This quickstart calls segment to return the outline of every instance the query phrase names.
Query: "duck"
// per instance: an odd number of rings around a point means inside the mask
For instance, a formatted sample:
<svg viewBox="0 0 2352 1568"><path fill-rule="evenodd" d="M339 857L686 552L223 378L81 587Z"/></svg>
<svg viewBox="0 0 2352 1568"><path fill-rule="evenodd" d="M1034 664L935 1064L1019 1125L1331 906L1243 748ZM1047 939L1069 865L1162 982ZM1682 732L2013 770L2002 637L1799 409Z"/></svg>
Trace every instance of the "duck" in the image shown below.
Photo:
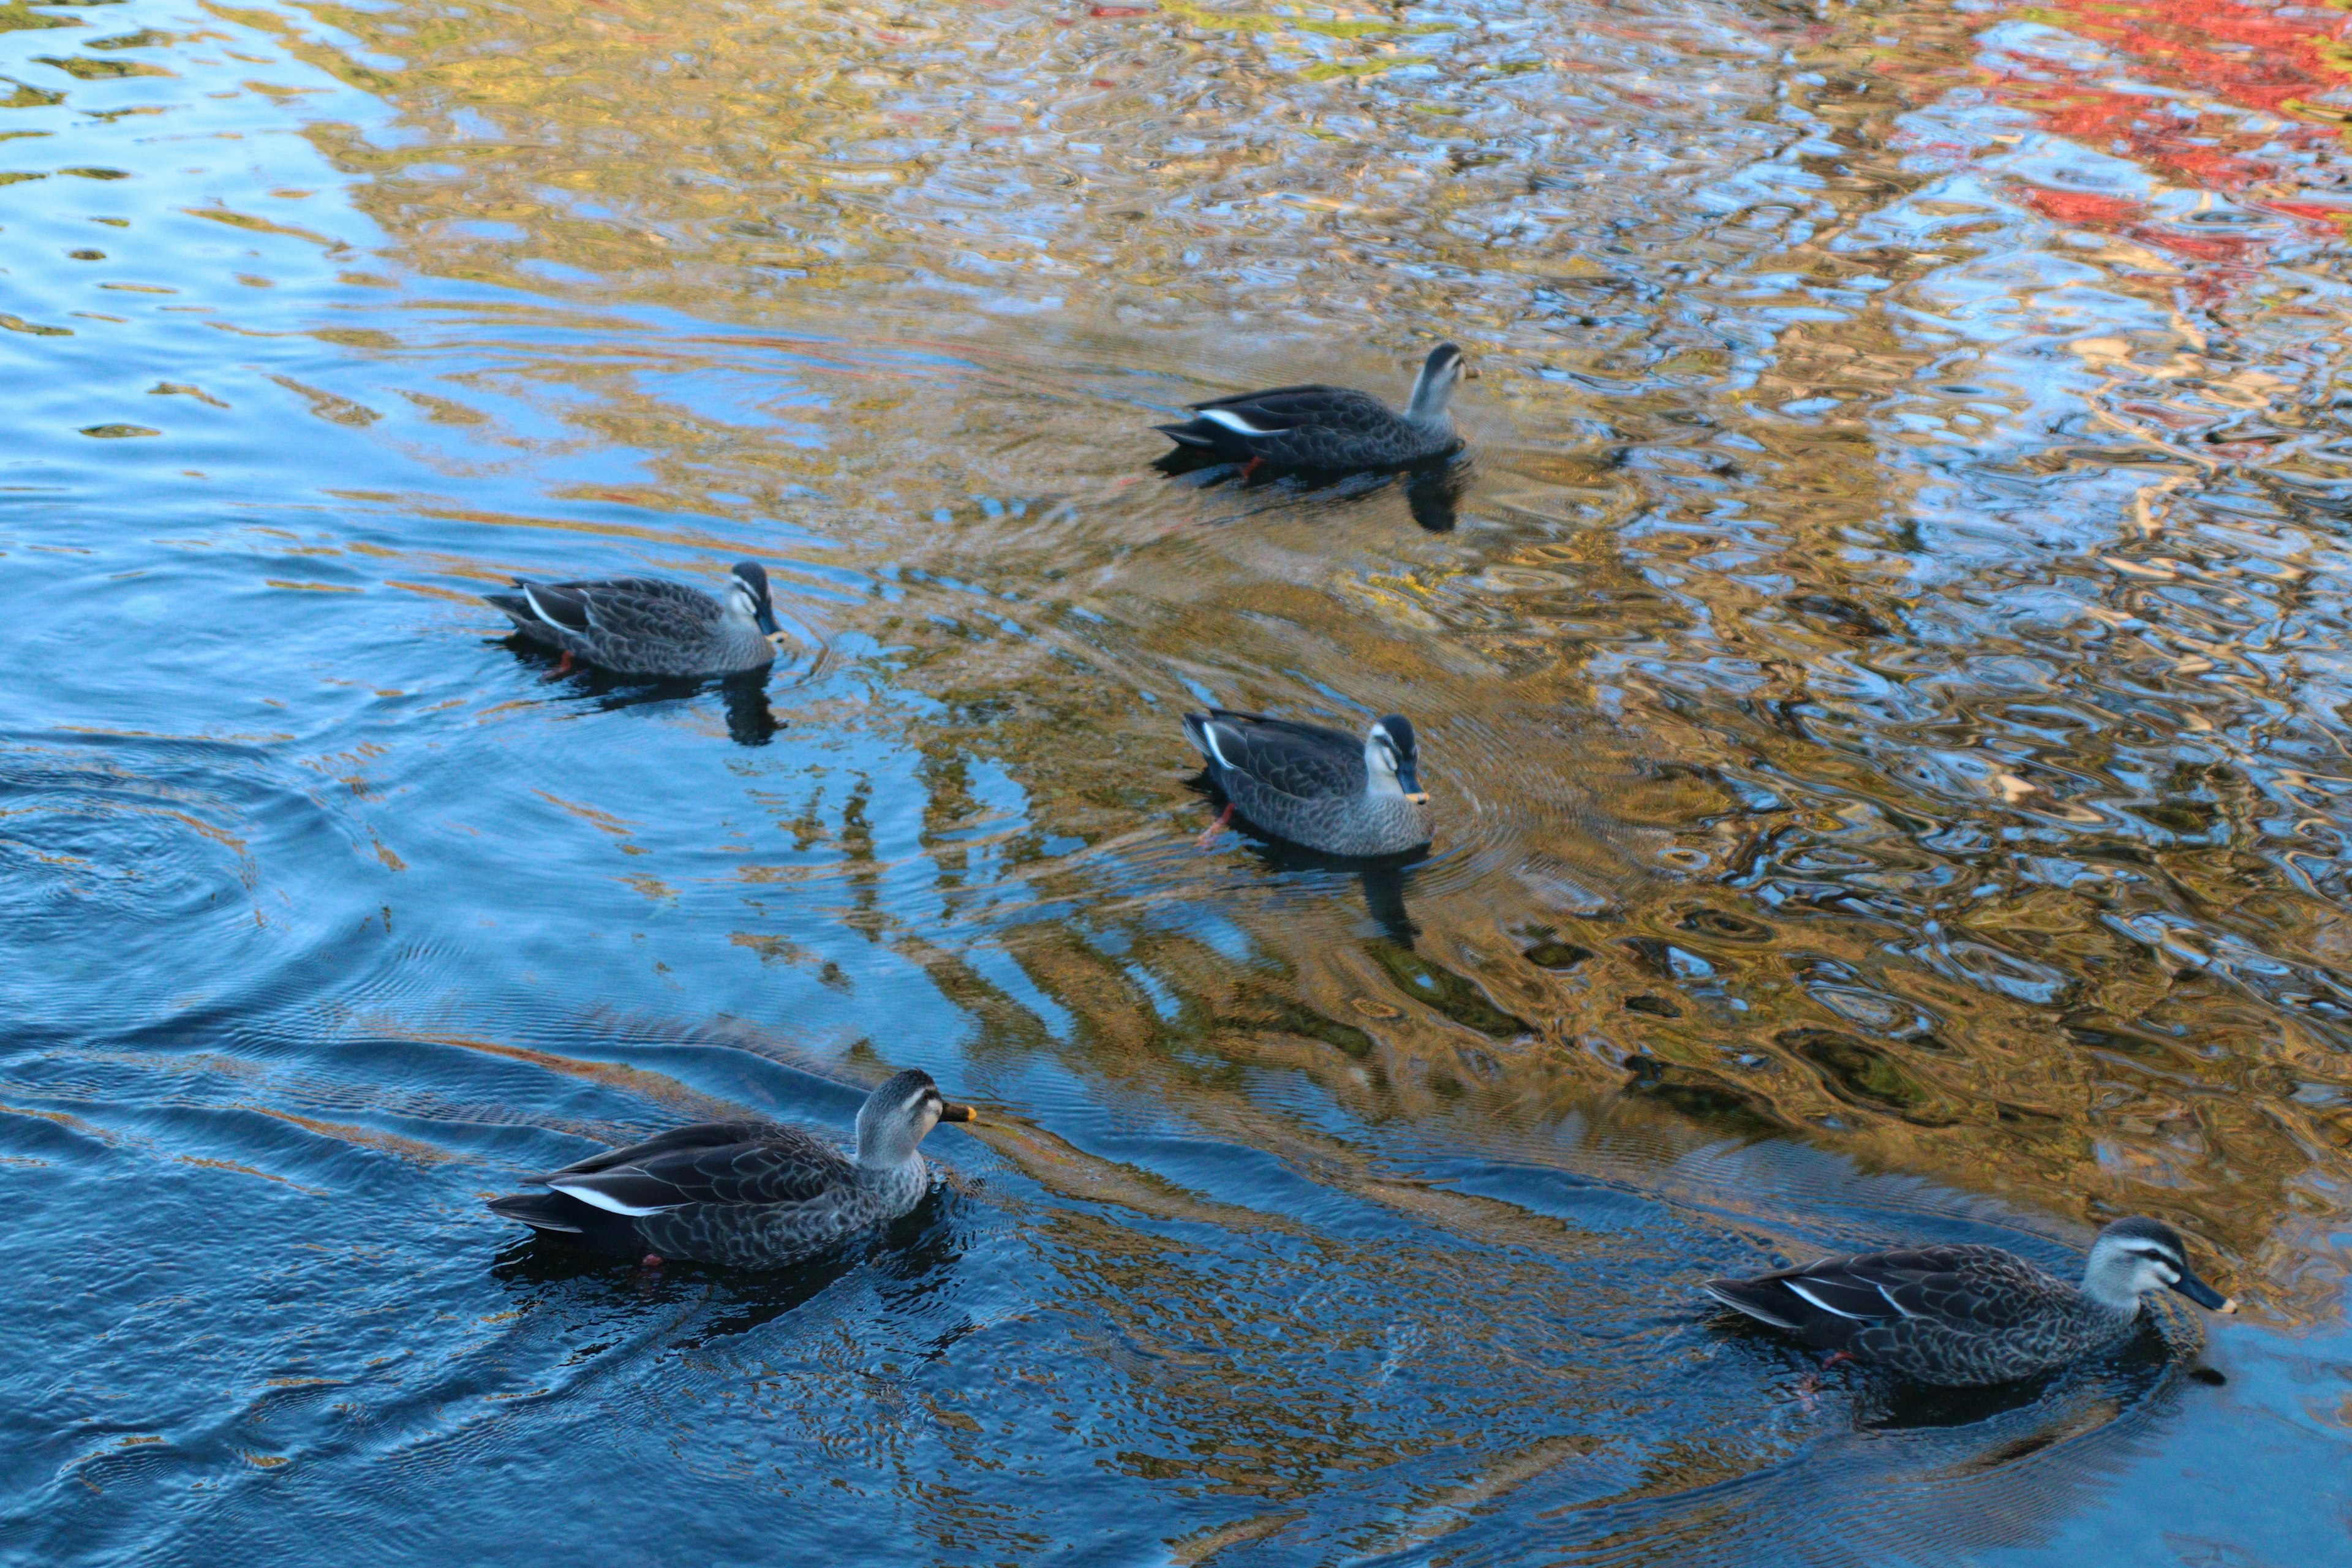
<svg viewBox="0 0 2352 1568"><path fill-rule="evenodd" d="M978 1121L972 1107L946 1101L929 1074L912 1068L890 1078L869 1094L856 1118L854 1150L845 1152L802 1128L763 1120L697 1123L598 1153L534 1179L544 1191L488 1199L491 1212L606 1255L638 1258L648 1268L677 1260L746 1268L774 1268L804 1260L856 1234L909 1213L928 1193L929 1173L919 1146L937 1123Z"/></svg>
<svg viewBox="0 0 2352 1568"><path fill-rule="evenodd" d="M1205 847L1237 815L1266 836L1344 858L1372 858L1402 854L1430 843L1432 816L1417 773L1417 740L1412 721L1398 713L1379 719L1361 741L1339 731L1254 713L1213 709L1183 716L1184 731L1204 759L1206 780L1225 801L1223 811L1201 841Z"/></svg>
<svg viewBox="0 0 2352 1568"><path fill-rule="evenodd" d="M720 677L763 669L773 663L784 637L772 605L767 573L759 562L734 563L724 600L684 584L656 578L624 577L557 583L514 579L514 592L482 595L484 601L506 614L523 636L560 650L565 657L559 674L577 661L617 674L661 678Z"/></svg>
<svg viewBox="0 0 2352 1568"><path fill-rule="evenodd" d="M1752 1319L1796 1334L1815 1349L1832 1352L1824 1365L1845 1360L1874 1364L1919 1383L1949 1387L1980 1386L2032 1377L2110 1346L2125 1338L2139 1321L2144 1298L2167 1289L2213 1312L2234 1313L2237 1306L2193 1273L2179 1233L2157 1219L2133 1215L2106 1225L2089 1249L2080 1287L2053 1277L2006 1249L1984 1245L1952 1245L1835 1257L1754 1278L1708 1279L1702 1288L1716 1300Z"/></svg>
<svg viewBox="0 0 2352 1568"><path fill-rule="evenodd" d="M1286 386L1192 405L1194 418L1155 427L1177 443L1170 459L1181 457L1242 464L1244 479L1263 464L1291 470L1334 474L1409 467L1450 455L1461 447L1447 405L1454 388L1466 373L1461 349L1450 342L1438 344L1427 357L1401 415L1364 391L1317 384Z"/></svg>

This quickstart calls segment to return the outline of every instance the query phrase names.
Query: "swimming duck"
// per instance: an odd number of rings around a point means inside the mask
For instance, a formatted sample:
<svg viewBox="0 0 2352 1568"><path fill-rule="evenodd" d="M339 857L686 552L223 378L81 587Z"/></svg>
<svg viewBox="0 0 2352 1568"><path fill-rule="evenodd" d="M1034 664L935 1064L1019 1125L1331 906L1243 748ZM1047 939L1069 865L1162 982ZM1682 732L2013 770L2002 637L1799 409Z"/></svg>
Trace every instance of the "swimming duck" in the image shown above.
<svg viewBox="0 0 2352 1568"><path fill-rule="evenodd" d="M1244 465L1244 476L1263 463L1287 469L1336 473L1409 466L1451 453L1460 446L1448 408L1450 396L1465 372L1461 350L1452 343L1441 343L1428 355L1402 416L1365 392L1318 384L1289 386L1192 405L1196 416L1184 423L1158 426L1184 451Z"/></svg>
<svg viewBox="0 0 2352 1568"><path fill-rule="evenodd" d="M1203 755L1208 780L1227 804L1202 843L1208 842L1238 813L1263 834L1342 858L1376 858L1400 854L1430 842L1429 800L1417 777L1417 741L1410 721L1393 713L1374 722L1362 742L1334 730L1246 712L1214 710L1182 716L1187 735Z"/></svg>
<svg viewBox="0 0 2352 1568"><path fill-rule="evenodd" d="M724 601L688 586L660 579L632 577L548 584L515 579L517 592L484 595L485 601L508 615L521 634L562 651L567 669L573 658L621 674L673 678L730 675L765 668L772 662L784 636L773 614L766 572L758 562L735 563Z"/></svg>
<svg viewBox="0 0 2352 1568"><path fill-rule="evenodd" d="M746 1268L777 1268L805 1258L867 1227L912 1211L928 1189L928 1170L918 1146L936 1123L977 1121L973 1109L944 1100L929 1074L913 1068L892 1077L870 1094L856 1116L855 1154L845 1153L800 1128L761 1120L694 1124L589 1157L536 1180L550 1191L489 1199L491 1211L542 1231L564 1235L598 1252L643 1258L648 1264L675 1259Z"/></svg>
<svg viewBox="0 0 2352 1568"><path fill-rule="evenodd" d="M1832 1352L1830 1362L1849 1359L1874 1363L1919 1382L1948 1386L1980 1385L2030 1377L2118 1342L2137 1323L2143 1296L2168 1288L2210 1311L2233 1312L2237 1307L2192 1273L2179 1235L2156 1219L2128 1216L2108 1225L2093 1242L2080 1288L2052 1277L2006 1249L1982 1245L1956 1245L1839 1257L1750 1279L1708 1280L1703 1288L1717 1300L1759 1321L1795 1332L1815 1348Z"/></svg>

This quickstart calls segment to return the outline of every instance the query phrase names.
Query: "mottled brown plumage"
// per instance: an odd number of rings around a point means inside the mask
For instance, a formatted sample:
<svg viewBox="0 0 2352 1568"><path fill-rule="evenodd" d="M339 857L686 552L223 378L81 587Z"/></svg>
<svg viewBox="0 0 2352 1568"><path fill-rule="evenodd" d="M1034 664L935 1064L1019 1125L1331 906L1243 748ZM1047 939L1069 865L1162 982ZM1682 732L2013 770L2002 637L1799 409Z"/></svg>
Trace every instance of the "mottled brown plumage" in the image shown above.
<svg viewBox="0 0 2352 1568"><path fill-rule="evenodd" d="M909 1212L928 1191L928 1169L918 1147L933 1124L977 1120L971 1108L944 1102L929 1075L910 1068L874 1090L858 1114L856 1151L845 1152L797 1127L755 1120L695 1124L593 1155L535 1180L548 1192L490 1199L491 1211L609 1255L682 1259L739 1267L772 1268L806 1258L861 1230Z"/></svg>
<svg viewBox="0 0 2352 1568"><path fill-rule="evenodd" d="M1370 858L1400 854L1429 843L1432 822L1417 775L1417 739L1410 721L1397 714L1379 720L1362 741L1335 730L1242 711L1213 710L1183 717L1186 732L1202 755L1209 782L1252 826L1269 837L1342 858Z"/></svg>
<svg viewBox="0 0 2352 1568"><path fill-rule="evenodd" d="M1157 426L1183 450L1230 462L1329 474L1404 467L1450 454L1461 447L1447 405L1452 390L1464 374L1461 351L1450 342L1433 350L1414 384L1406 410L1400 414L1363 391L1318 384L1293 385L1230 396L1190 405L1197 412L1191 420Z"/></svg>
<svg viewBox="0 0 2352 1568"><path fill-rule="evenodd" d="M2168 1288L2212 1310L2235 1309L2189 1269L2179 1236L2156 1220L2136 1217L2111 1223L2093 1245L2081 1288L2058 1279L2002 1248L1980 1245L1954 1245L1836 1257L1747 1279L1717 1279L1704 1287L1714 1299L1754 1319L1797 1333L1813 1347L1883 1366L1923 1383L1957 1386L1993 1384L2032 1376L2114 1343L2135 1327L2145 1294Z"/></svg>
<svg viewBox="0 0 2352 1568"><path fill-rule="evenodd" d="M517 579L514 592L483 595L484 601L508 615L522 635L614 673L662 678L723 676L767 668L775 658L781 632L772 606L766 572L756 561L735 563L724 599L661 578L626 577L549 584Z"/></svg>

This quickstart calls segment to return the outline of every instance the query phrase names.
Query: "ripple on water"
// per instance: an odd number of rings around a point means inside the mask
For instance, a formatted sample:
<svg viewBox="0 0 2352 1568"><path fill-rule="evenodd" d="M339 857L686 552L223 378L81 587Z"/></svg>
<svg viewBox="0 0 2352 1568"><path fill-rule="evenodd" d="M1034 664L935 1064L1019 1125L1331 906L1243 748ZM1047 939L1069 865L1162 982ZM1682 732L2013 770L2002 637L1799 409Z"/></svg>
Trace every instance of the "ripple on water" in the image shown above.
<svg viewBox="0 0 2352 1568"><path fill-rule="evenodd" d="M2345 457L2336 11L2234 5L2147 34L2160 5L1879 8L1525 0L1325 19L1309 7L552 5L210 9L198 34L160 1L0 10L8 124L9 453L4 529L19 668L1 697L0 954L25 998L0 1052L12 1355L0 1367L0 1527L47 1561L309 1561L326 1541L417 1562L738 1561L814 1538L845 1562L1770 1562L1945 1559L2088 1531L2066 1562L2201 1550L2311 1563L2341 1544L2327 1493L2260 1485L2341 1460L2320 1318L2340 1314L2346 1132ZM2174 1213L2273 1314L2221 1330L2230 1395L2168 1378L2148 1346L1992 1400L1897 1401L1698 1304L1702 1276L1906 1238L1996 1240L2070 1265L2033 1227L2123 1206ZM880 1244L776 1281L579 1267L482 1213L480 1196L602 1142L752 1108L845 1126L855 1096L796 1075L918 1059L992 1111L938 1151L958 1184ZM499 568L704 574L758 553L832 650L750 692L668 693L515 666L475 595ZM1211 700L1341 724L1412 714L1440 818L1432 855L1381 878L1226 842L1204 854L1176 709ZM1193 395L1314 377L1393 394L1436 335L1470 349L1463 494L1161 480L1150 425ZM285 750L160 738L273 730ZM109 627L154 657L88 658Z"/></svg>
<svg viewBox="0 0 2352 1568"><path fill-rule="evenodd" d="M160 1016L233 1005L267 1010L272 996L309 989L313 978L296 973L324 948L386 918L366 901L391 869L390 855L360 823L322 802L323 789L260 746L201 739L50 731L0 737L0 960L49 994L77 998L77 1028L152 1022Z"/></svg>

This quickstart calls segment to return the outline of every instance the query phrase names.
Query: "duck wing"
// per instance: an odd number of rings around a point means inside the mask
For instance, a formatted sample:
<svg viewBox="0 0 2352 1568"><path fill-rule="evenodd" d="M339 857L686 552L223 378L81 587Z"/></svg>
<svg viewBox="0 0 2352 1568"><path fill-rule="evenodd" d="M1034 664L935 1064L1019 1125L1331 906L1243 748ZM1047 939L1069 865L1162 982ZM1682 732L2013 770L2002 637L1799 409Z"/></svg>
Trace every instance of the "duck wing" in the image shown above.
<svg viewBox="0 0 2352 1568"><path fill-rule="evenodd" d="M676 639L703 636L724 614L717 602L698 590L656 578L617 578L552 584L517 579L511 593L485 594L483 599L512 618L525 631L563 647L577 640Z"/></svg>
<svg viewBox="0 0 2352 1568"><path fill-rule="evenodd" d="M1213 709L1207 715L1185 715L1186 731L1208 761L1213 780L1222 781L1227 773L1244 775L1264 788L1305 800L1362 794L1368 784L1361 742L1338 731L1252 713Z"/></svg>
<svg viewBox="0 0 2352 1568"><path fill-rule="evenodd" d="M1345 467L1395 446L1401 427L1397 416L1373 396L1352 389L1318 385L1297 385L1240 395L1197 404L1192 420L1157 426L1182 447L1213 452L1234 460L1254 457L1292 468Z"/></svg>
<svg viewBox="0 0 2352 1568"><path fill-rule="evenodd" d="M640 1215L691 1205L757 1205L808 1202L852 1179L854 1167L841 1152L811 1135L771 1123L719 1123L688 1128L584 1162L543 1178L546 1186L610 1213ZM729 1132L751 1134L721 1140Z"/></svg>
<svg viewBox="0 0 2352 1568"><path fill-rule="evenodd" d="M1220 411L1238 417L1265 434L1288 430L1309 425L1370 429L1395 419L1391 411L1375 397L1358 390L1318 384L1302 384L1237 395L1189 405L1200 414Z"/></svg>
<svg viewBox="0 0 2352 1568"><path fill-rule="evenodd" d="M561 584L519 583L522 596L541 620L578 636L591 636L623 643L644 640L659 642L701 636L722 614L718 603L696 589L658 579L620 578Z"/></svg>
<svg viewBox="0 0 2352 1568"><path fill-rule="evenodd" d="M535 1180L538 1184L546 1184L560 1177L592 1173L681 1150L716 1148L762 1141L775 1135L808 1136L777 1123L757 1118L738 1121L690 1124L671 1130L635 1143L606 1149Z"/></svg>
<svg viewBox="0 0 2352 1568"><path fill-rule="evenodd" d="M1964 1330L1995 1331L2012 1327L2031 1317L2053 1282L2039 1270L2001 1248L1962 1245L1837 1257L1748 1279L1710 1279L1704 1288L1717 1300L1754 1318L1825 1342L1837 1342L1869 1326L1917 1319Z"/></svg>

